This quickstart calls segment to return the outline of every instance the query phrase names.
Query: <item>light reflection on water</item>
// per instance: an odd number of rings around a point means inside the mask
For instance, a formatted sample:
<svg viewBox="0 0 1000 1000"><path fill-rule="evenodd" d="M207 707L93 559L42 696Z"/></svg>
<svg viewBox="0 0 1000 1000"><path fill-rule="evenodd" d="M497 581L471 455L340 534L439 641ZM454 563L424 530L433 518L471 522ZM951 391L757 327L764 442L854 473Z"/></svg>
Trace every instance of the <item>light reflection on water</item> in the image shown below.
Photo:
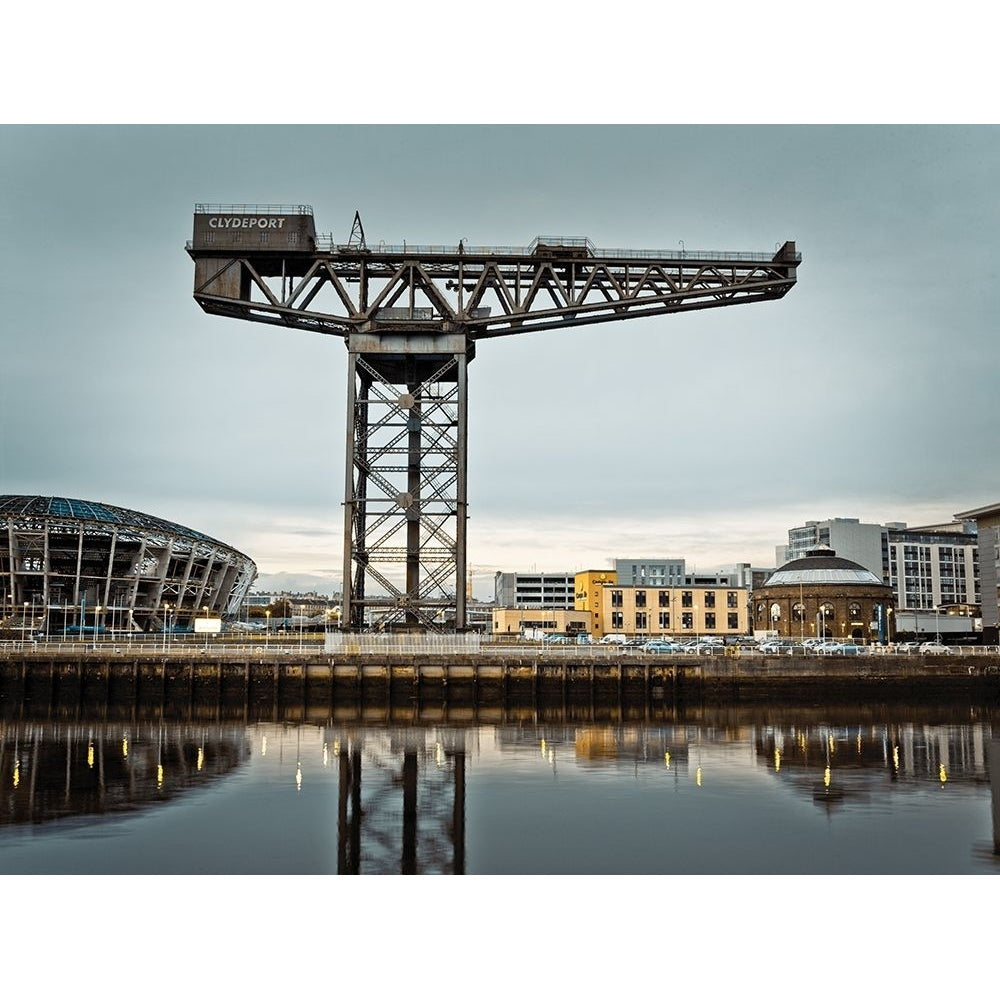
<svg viewBox="0 0 1000 1000"><path fill-rule="evenodd" d="M697 720L573 721L529 714L485 722L389 725L342 719L312 722L0 722L0 873L203 874L464 873L475 874L921 874L997 873L998 783L991 781L990 758L1000 753L990 720L980 712L895 709L882 718L842 709L827 722L815 711L770 708L753 712L700 712Z"/></svg>

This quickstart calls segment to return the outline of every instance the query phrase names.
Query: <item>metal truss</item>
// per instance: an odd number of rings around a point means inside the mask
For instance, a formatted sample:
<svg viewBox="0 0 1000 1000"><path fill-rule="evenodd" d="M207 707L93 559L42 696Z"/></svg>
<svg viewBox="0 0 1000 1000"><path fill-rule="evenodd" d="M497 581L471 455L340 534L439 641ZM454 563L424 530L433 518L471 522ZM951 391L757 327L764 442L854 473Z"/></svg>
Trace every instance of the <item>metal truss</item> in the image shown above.
<svg viewBox="0 0 1000 1000"><path fill-rule="evenodd" d="M352 629L363 628L375 610L386 625L464 630L466 575L466 365L474 359L476 340L779 299L794 286L800 257L791 241L768 253L597 249L587 239L540 237L525 247L367 245L358 215L347 245L320 235L304 250L187 245L196 265L194 299L208 313L344 337L349 354L345 506L344 595L343 621ZM365 580L376 582L383 595L367 595Z"/></svg>
<svg viewBox="0 0 1000 1000"><path fill-rule="evenodd" d="M796 266L802 257L788 241L773 254L696 251L687 252L607 250L594 249L586 239L540 238L528 247L383 247L374 250L351 244L292 258L271 253L216 258L200 273L193 296L207 312L333 334L404 323L426 329L460 323L471 340L694 310L781 298L796 282ZM241 292L235 297L227 290L236 288Z"/></svg>
<svg viewBox="0 0 1000 1000"><path fill-rule="evenodd" d="M432 630L454 629L453 613L464 617L464 594L454 590L465 563L465 356L458 354L443 358L435 354L407 358L405 382L399 367L400 357L350 353L347 464L345 491L344 619L353 630L362 628L376 617L381 628L405 627ZM365 597L368 576L381 587L382 596Z"/></svg>

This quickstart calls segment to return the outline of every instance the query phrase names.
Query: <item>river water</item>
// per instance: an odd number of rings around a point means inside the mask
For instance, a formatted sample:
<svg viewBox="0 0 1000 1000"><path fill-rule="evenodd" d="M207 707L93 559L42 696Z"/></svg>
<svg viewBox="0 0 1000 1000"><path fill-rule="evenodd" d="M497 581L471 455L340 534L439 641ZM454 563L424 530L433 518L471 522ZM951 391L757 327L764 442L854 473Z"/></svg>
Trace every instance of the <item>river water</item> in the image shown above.
<svg viewBox="0 0 1000 1000"><path fill-rule="evenodd" d="M375 709L274 710L262 719L243 709L140 710L135 705L105 706L92 716L78 707L33 716L29 706L7 704L0 724L0 874L204 875L371 874L656 875L1000 874L1000 740L994 736L992 708L978 705L812 706L625 707L403 710Z"/></svg>

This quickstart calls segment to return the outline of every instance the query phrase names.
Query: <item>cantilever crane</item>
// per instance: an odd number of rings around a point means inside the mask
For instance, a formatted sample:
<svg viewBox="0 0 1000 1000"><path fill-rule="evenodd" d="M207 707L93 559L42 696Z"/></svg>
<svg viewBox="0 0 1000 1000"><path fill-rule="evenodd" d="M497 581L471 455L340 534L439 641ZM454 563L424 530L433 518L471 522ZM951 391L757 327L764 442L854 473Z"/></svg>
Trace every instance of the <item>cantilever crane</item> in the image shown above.
<svg viewBox="0 0 1000 1000"><path fill-rule="evenodd" d="M526 247L367 245L358 213L348 244L317 234L309 205L196 205L189 253L195 263L194 298L207 313L341 336L348 348L348 402L346 446L342 628L362 629L368 609L379 609L384 624L416 629L466 628L467 368L479 339L778 299L793 287L801 257L792 241L769 253L597 249L588 239L539 237ZM384 591L376 597L365 592L370 579Z"/></svg>

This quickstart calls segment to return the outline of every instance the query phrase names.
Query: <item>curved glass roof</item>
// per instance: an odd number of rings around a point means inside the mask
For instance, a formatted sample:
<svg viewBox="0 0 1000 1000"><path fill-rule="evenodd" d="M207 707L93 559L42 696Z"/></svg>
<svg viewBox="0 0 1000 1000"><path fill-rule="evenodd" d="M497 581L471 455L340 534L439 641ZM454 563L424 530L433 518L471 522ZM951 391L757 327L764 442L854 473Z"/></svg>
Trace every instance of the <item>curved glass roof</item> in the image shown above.
<svg viewBox="0 0 1000 1000"><path fill-rule="evenodd" d="M831 584L882 585L883 581L870 571L862 567L851 568L845 567L806 569L802 568L780 569L767 579L765 586L807 583Z"/></svg>
<svg viewBox="0 0 1000 1000"><path fill-rule="evenodd" d="M18 495L0 495L0 517L11 516L54 517L126 526L147 530L161 531L178 536L231 548L218 540L187 527L139 512L107 504L70 498Z"/></svg>

